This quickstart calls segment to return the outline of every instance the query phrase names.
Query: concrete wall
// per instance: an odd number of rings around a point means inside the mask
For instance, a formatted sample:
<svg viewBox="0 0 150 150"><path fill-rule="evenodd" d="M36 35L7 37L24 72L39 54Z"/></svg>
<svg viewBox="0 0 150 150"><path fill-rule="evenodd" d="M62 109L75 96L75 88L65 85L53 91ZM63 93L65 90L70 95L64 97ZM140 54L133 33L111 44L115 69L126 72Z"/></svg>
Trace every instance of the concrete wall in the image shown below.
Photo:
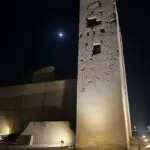
<svg viewBox="0 0 150 150"><path fill-rule="evenodd" d="M128 134L130 129L129 127L130 123L128 110L127 95L127 90L122 85L127 80L123 79L125 75L123 71L122 61L122 52L120 46L120 42L118 39L118 30L117 26L115 0L80 0L80 15L79 38L78 70L77 93L77 122L76 145L79 148L111 148L122 149L127 148L128 144L129 134Z"/></svg>
<svg viewBox="0 0 150 150"><path fill-rule="evenodd" d="M21 130L22 130L27 126L29 122L34 121L50 121L65 120L69 120L73 125L75 122L75 113L76 107L75 109L76 99L76 80L62 80L64 81L59 81L43 83L34 84L22 85L18 86L2 87L0 89L0 119L0 130L0 134L4 134L10 132L15 132Z"/></svg>
<svg viewBox="0 0 150 150"><path fill-rule="evenodd" d="M26 128L22 134L23 135L33 135L33 145L43 146L56 147L67 146L71 146L75 144L75 137L73 132L70 127L69 122L66 122L59 121L55 122L30 122L28 126ZM63 143L60 142L63 141Z"/></svg>

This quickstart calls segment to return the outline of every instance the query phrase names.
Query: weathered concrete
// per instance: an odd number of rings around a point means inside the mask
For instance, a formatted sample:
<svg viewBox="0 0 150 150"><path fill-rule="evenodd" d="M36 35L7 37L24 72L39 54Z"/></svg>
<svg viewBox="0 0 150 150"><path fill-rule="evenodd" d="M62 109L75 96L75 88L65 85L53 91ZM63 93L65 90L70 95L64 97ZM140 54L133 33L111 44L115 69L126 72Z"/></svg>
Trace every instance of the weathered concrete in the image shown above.
<svg viewBox="0 0 150 150"><path fill-rule="evenodd" d="M119 28L118 23L116 18L117 16L115 4L115 0L80 0L80 16L79 39L78 69L77 94L77 123L76 144L77 148L98 148L123 149L129 147L129 142L131 137L130 122L129 109L127 93L125 73L121 43Z"/></svg>
<svg viewBox="0 0 150 150"><path fill-rule="evenodd" d="M16 86L5 87L1 87L0 90L0 134L5 134L22 130L27 126L29 122L34 121L50 121L67 120L74 124L75 118L75 113L76 107L75 109L76 99L76 80L63 80L61 81L50 82L44 83L32 84ZM73 113L68 113L71 112Z"/></svg>

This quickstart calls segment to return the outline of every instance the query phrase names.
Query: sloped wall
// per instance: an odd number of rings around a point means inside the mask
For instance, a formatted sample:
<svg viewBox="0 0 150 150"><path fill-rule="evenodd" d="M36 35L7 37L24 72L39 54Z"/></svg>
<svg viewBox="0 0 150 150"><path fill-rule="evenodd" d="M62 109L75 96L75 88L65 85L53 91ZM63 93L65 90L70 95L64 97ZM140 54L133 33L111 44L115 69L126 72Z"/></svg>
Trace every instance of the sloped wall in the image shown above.
<svg viewBox="0 0 150 150"><path fill-rule="evenodd" d="M55 122L30 122L28 126L26 128L22 134L23 135L33 135L33 145L37 145L55 147L67 146L71 146L75 144L75 139L74 134L70 127L69 122L66 122L59 121ZM60 142L63 141L63 143Z"/></svg>

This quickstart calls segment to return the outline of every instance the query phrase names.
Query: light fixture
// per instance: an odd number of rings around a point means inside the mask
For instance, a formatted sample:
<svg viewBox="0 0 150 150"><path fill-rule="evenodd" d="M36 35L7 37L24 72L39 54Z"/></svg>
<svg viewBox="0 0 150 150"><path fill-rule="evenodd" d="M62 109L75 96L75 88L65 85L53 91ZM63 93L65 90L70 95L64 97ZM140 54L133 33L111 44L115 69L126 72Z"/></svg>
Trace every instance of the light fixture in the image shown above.
<svg viewBox="0 0 150 150"><path fill-rule="evenodd" d="M146 148L150 148L150 144L145 147Z"/></svg>
<svg viewBox="0 0 150 150"><path fill-rule="evenodd" d="M136 132L136 126L134 125L133 127Z"/></svg>
<svg viewBox="0 0 150 150"><path fill-rule="evenodd" d="M148 139L144 139L144 142L148 142Z"/></svg>
<svg viewBox="0 0 150 150"><path fill-rule="evenodd" d="M64 142L65 141L61 140L61 147L63 147Z"/></svg>

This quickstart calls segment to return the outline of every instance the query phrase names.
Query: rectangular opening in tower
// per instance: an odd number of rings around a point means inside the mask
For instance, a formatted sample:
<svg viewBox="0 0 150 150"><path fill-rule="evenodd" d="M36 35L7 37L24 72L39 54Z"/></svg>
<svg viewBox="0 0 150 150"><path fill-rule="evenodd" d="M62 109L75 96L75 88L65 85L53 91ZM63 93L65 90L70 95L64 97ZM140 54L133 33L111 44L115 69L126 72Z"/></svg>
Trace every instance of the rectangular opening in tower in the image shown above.
<svg viewBox="0 0 150 150"><path fill-rule="evenodd" d="M93 27L97 25L97 22L96 17L93 17L85 19L87 20L87 27Z"/></svg>
<svg viewBox="0 0 150 150"><path fill-rule="evenodd" d="M88 17L86 18L87 24L87 28L92 28L97 25L101 24L101 20L99 20L95 17Z"/></svg>
<svg viewBox="0 0 150 150"><path fill-rule="evenodd" d="M92 55L92 56L98 54L102 53L101 52L101 47L100 43L95 43L97 44L93 44Z"/></svg>

